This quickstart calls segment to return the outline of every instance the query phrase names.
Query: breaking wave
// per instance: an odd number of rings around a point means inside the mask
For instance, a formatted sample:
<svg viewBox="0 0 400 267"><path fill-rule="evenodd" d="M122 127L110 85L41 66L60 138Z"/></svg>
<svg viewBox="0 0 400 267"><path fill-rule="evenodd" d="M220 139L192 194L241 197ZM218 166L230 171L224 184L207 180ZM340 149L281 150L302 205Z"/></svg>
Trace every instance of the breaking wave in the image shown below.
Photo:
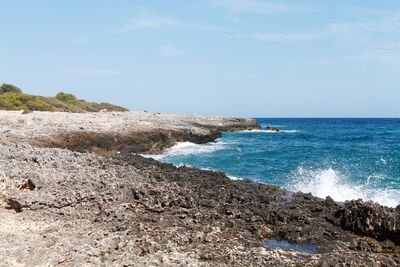
<svg viewBox="0 0 400 267"><path fill-rule="evenodd" d="M279 132L275 131L268 130L262 129L254 129L252 130L246 130L238 132L240 133L295 133L300 132L302 131L294 130L280 130Z"/></svg>
<svg viewBox="0 0 400 267"><path fill-rule="evenodd" d="M377 185L383 178L378 175L368 177L368 179L362 184L357 184L356 182L352 181L344 174L331 168L321 169L317 169L298 167L296 171L288 181L285 187L290 190L295 191L300 191L306 193L311 193L315 196L323 198L330 196L336 201L342 202L353 199L363 199L364 201L371 200L386 206L393 207L397 206L400 201L400 192L398 189L388 188L379 188Z"/></svg>
<svg viewBox="0 0 400 267"><path fill-rule="evenodd" d="M190 142L181 142L168 149L162 154L155 155L151 154L147 155L143 155L141 156L152 158L158 160L160 160L166 157L175 156L203 154L206 153L211 153L215 151L225 149L227 144L228 143L220 142L212 142L204 144L197 144Z"/></svg>
<svg viewBox="0 0 400 267"><path fill-rule="evenodd" d="M237 177L228 175L226 176L232 180L243 180L244 178Z"/></svg>

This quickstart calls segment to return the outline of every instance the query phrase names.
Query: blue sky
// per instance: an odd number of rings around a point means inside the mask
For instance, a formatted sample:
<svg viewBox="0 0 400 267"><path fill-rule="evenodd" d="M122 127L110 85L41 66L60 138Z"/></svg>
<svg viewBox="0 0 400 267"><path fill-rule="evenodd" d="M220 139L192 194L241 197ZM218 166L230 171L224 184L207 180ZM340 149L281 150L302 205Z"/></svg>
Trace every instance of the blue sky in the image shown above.
<svg viewBox="0 0 400 267"><path fill-rule="evenodd" d="M106 101L136 110L213 115L264 117L400 117L400 1L378 1L360 0L314 1L224 0L190 1L186 0L64 1L0 1L0 63L0 81L17 85L28 93L51 96L60 91L72 93L81 98L97 102Z"/></svg>

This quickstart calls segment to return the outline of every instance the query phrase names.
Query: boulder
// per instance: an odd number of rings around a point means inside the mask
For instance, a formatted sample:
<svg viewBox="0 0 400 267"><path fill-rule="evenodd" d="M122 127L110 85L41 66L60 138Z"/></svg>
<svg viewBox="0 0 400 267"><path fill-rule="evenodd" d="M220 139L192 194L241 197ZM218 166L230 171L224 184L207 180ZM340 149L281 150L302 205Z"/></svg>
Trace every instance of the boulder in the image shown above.
<svg viewBox="0 0 400 267"><path fill-rule="evenodd" d="M267 131L280 132L280 128L267 126L266 129Z"/></svg>

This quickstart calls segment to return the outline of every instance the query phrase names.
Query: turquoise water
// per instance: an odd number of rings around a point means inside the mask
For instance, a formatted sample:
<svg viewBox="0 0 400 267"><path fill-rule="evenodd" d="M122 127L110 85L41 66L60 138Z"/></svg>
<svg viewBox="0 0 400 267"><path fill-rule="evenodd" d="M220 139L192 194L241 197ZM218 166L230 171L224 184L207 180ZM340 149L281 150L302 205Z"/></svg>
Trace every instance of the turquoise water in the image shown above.
<svg viewBox="0 0 400 267"><path fill-rule="evenodd" d="M291 243L287 241L284 240L280 241L273 239L268 240L270 241L265 242L265 245L270 248L280 248L286 250L290 249L306 253L317 254L317 246L313 244L299 244Z"/></svg>
<svg viewBox="0 0 400 267"><path fill-rule="evenodd" d="M246 178L265 183L277 185L290 190L308 192L320 197L330 196L337 201L361 198L365 200L373 200L382 204L393 207L400 204L400 119L256 119L265 130L266 126L280 127L282 131L278 133L260 130L226 133L215 142L202 145L185 142L167 150L165 154L152 156L158 160L179 165L183 164L199 168L223 171L232 178Z"/></svg>

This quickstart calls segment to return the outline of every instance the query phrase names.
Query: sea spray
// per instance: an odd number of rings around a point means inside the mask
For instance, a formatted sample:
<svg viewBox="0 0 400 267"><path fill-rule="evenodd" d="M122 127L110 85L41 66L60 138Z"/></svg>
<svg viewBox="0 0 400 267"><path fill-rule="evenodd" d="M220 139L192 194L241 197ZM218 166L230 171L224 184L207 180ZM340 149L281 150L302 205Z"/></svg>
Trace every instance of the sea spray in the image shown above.
<svg viewBox="0 0 400 267"><path fill-rule="evenodd" d="M212 142L204 144L197 144L190 142L181 142L170 148L166 149L166 150L163 154L155 155L151 154L147 155L143 155L143 156L153 158L157 160L161 160L165 158L177 156L188 155L193 155L213 152L217 150L223 149L226 144L227 143L219 142Z"/></svg>
<svg viewBox="0 0 400 267"><path fill-rule="evenodd" d="M400 119L256 119L263 127L280 125L281 132L274 132L263 130L257 130L223 133L222 137L214 142L206 144L196 144L188 142L180 143L169 149L162 155L150 155L150 157L177 165L184 164L199 168L226 172L227 176L246 178L256 181L276 185L294 191L309 192L316 196L324 198L328 195L339 202L354 199L372 200L384 205L395 207L400 203Z"/></svg>
<svg viewBox="0 0 400 267"><path fill-rule="evenodd" d="M285 188L294 191L299 191L307 193L311 193L315 196L323 198L329 196L338 201L343 202L347 200L355 199L372 200L381 204L392 207L398 205L397 201L394 200L399 198L399 192L396 190L388 187L380 189L377 183L371 182L378 177L371 176L365 180L365 183L356 183L349 177L342 173L331 168L325 169L307 169L303 167L299 167L292 177L293 178L289 178Z"/></svg>

